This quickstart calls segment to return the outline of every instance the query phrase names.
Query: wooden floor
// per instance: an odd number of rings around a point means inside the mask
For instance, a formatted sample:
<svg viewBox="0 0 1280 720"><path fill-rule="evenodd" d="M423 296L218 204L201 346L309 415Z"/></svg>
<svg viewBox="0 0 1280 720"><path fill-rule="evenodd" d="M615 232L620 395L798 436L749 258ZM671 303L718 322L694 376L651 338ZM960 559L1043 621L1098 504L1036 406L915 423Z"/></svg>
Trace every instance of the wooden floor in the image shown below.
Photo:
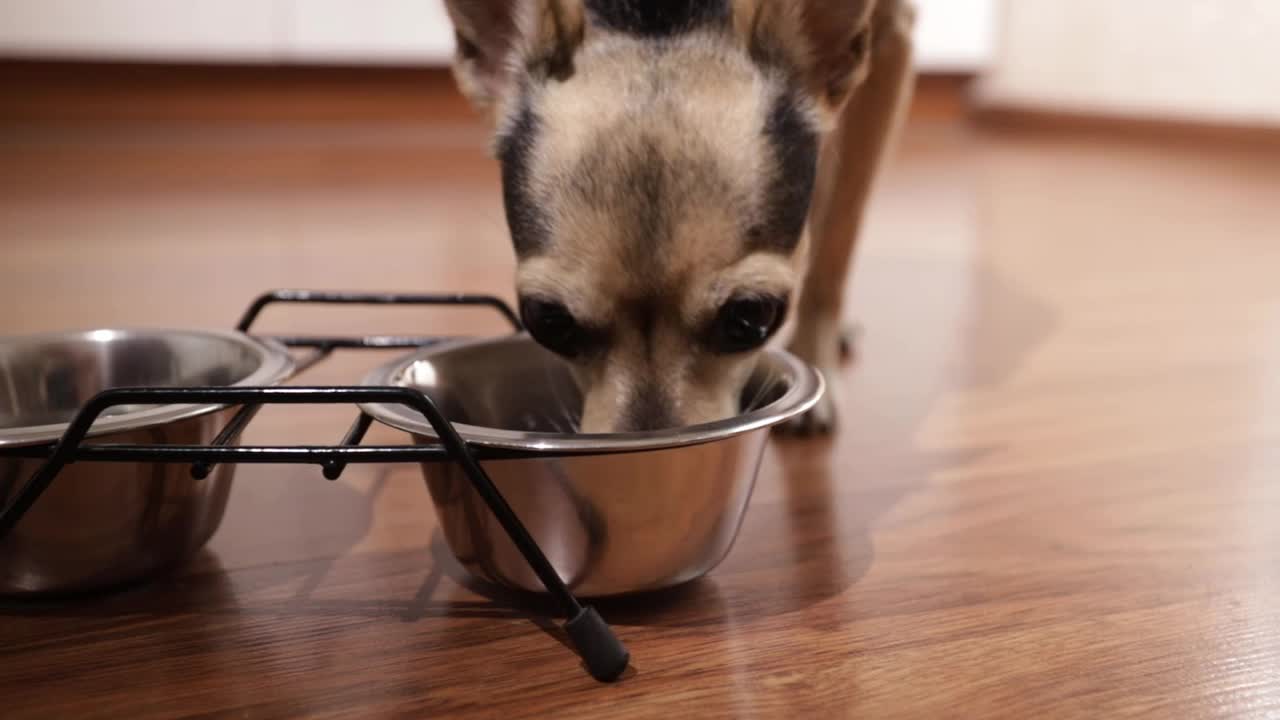
<svg viewBox="0 0 1280 720"><path fill-rule="evenodd" d="M864 330L859 358L846 371L843 430L831 440L777 440L769 449L741 535L730 557L710 576L671 593L602 605L633 654L633 669L621 684L597 685L533 613L471 591L444 548L419 473L410 467L354 468L332 485L311 468L241 468L227 520L208 548L176 577L88 603L0 607L0 717L19 718L406 717L1275 717L1280 707L1280 154L1275 148L971 127L943 113L919 112L879 190L847 305ZM6 108L0 140L0 333L95 326L229 327L254 294L273 287L493 291L510 298L511 263L492 163L483 157L483 134L454 105L441 104L438 123L375 109L380 96L352 90L354 111L333 110L309 95L277 123L217 102L157 102L147 111L98 93L78 116L38 93ZM499 331L483 314L270 310L264 332ZM331 443L346 429L350 410L266 410L247 440L268 443ZM384 357L345 355L304 377L309 382L351 382Z"/></svg>

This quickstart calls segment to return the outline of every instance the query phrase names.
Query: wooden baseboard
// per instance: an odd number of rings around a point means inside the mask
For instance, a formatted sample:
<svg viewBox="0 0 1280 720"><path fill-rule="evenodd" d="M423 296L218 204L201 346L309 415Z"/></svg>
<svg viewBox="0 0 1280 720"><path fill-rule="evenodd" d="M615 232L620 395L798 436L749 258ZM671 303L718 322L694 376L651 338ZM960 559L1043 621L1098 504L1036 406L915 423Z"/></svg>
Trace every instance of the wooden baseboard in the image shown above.
<svg viewBox="0 0 1280 720"><path fill-rule="evenodd" d="M0 126L48 126L120 124L259 124L436 123L446 125L476 125L482 120L460 95L448 69L419 67L275 66L1 61L0 70ZM910 119L916 123L964 123L980 131L1003 133L1045 133L1119 137L1140 141L1189 141L1280 146L1280 129L1140 118L1128 118L1005 107L975 107L971 98L972 75L923 73L917 80Z"/></svg>
<svg viewBox="0 0 1280 720"><path fill-rule="evenodd" d="M481 120L457 91L452 75L446 68L400 67L189 65L136 63L37 62L0 61L0 85L7 89L0 97L0 124L29 126L128 123L262 124L380 122L439 122L449 124L470 124ZM970 76L925 74L919 78L911 117L928 121L951 121L965 116Z"/></svg>
<svg viewBox="0 0 1280 720"><path fill-rule="evenodd" d="M1280 148L1280 127L1266 125L1232 124L1204 121L1111 115L1104 113L1074 112L1035 108L992 106L971 109L968 115L969 122L982 131L1004 134L1050 134L1115 138L1129 141L1163 143L1188 142Z"/></svg>
<svg viewBox="0 0 1280 720"><path fill-rule="evenodd" d="M0 62L0 84L7 90L0 98L0 123L26 125L104 123L288 124L293 123L418 122L427 119L450 123L472 123L480 119L458 93L450 72L443 68L278 66L47 62Z"/></svg>
<svg viewBox="0 0 1280 720"><path fill-rule="evenodd" d="M911 112L912 120L918 122L955 122L963 120L970 111L970 88L975 79L972 74L932 73L922 73L916 79Z"/></svg>

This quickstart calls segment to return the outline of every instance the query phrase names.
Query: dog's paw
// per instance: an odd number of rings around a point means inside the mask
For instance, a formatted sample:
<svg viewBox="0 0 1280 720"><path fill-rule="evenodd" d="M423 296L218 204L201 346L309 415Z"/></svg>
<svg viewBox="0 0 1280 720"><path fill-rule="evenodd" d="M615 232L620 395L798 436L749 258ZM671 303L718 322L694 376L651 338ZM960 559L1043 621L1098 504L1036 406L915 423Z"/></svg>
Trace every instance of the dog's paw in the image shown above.
<svg viewBox="0 0 1280 720"><path fill-rule="evenodd" d="M838 417L837 399L839 395L839 380L838 371L826 370L819 370L823 377L826 386L823 394L812 409L779 425L776 430L781 434L805 437L830 434L836 430Z"/></svg>
<svg viewBox="0 0 1280 720"><path fill-rule="evenodd" d="M826 386L824 394L811 410L779 426L781 432L804 436L829 434L836 429L838 417L837 404L840 397L840 378L843 367L853 356L856 350L857 328L840 325L838 316L832 313L814 313L801 316L796 333L789 347L791 352L818 370L822 376Z"/></svg>

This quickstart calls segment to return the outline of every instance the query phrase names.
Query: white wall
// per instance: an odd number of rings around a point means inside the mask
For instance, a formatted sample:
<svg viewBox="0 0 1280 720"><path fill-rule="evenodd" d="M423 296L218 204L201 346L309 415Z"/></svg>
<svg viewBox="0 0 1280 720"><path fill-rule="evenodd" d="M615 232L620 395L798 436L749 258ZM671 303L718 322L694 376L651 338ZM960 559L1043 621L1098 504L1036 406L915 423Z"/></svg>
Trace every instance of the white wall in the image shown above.
<svg viewBox="0 0 1280 720"><path fill-rule="evenodd" d="M922 70L947 72L977 72L985 69L993 58L997 42L999 0L914 0L918 10L918 23L916 37L918 48L918 65Z"/></svg>
<svg viewBox="0 0 1280 720"><path fill-rule="evenodd" d="M1252 124L1280 124L1280 0L1004 0L1001 16L1000 45L979 94L984 102L1006 106Z"/></svg>
<svg viewBox="0 0 1280 720"><path fill-rule="evenodd" d="M293 5L286 44L286 55L297 61L317 60L352 62L389 62L417 64L446 64L452 57L455 48L452 28L441 0L292 0Z"/></svg>
<svg viewBox="0 0 1280 720"><path fill-rule="evenodd" d="M441 0L0 0L0 55L13 57L247 62L446 63L453 50L452 34Z"/></svg>
<svg viewBox="0 0 1280 720"><path fill-rule="evenodd" d="M184 0L180 2L161 0L0 0L0 53L9 56L115 58L189 58L266 60L274 56L289 0Z"/></svg>
<svg viewBox="0 0 1280 720"><path fill-rule="evenodd" d="M0 0L0 55L12 56L237 62L310 62L440 64L447 62L453 51L453 36L441 0ZM984 66L994 46L993 23L996 0L915 0L921 11L919 62L925 70L972 71Z"/></svg>

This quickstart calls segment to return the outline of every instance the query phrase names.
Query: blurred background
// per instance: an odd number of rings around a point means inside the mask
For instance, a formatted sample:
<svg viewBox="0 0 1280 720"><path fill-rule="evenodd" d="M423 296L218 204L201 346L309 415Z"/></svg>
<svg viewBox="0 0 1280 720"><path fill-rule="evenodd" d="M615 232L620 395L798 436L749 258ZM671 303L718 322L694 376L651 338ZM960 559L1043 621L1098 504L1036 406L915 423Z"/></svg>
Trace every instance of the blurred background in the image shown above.
<svg viewBox="0 0 1280 720"><path fill-rule="evenodd" d="M226 324L258 289L283 285L492 291L508 295L511 260L485 125L459 97L447 68L454 41L441 0L0 0L0 238L11 252L0 274L0 330L17 331L93 323ZM1214 253L1233 242L1270 247L1280 102L1273 71L1280 66L1280 3L1269 0L918 0L918 85L909 125L876 190L849 306L876 306L894 283L922 267L892 264L905 256L955 262L939 272L963 286L976 264L1008 267L1008 276L1043 289L1069 284L1067 253L1082 267L1101 262L1100 250L1150 265L1150 242L1187 249L1188 257L1166 256L1172 272L1190 269L1203 240L1191 228L1235 228L1214 237Z"/></svg>
<svg viewBox="0 0 1280 720"><path fill-rule="evenodd" d="M918 32L920 69L925 72L973 74L984 78L981 99L986 104L1251 124L1280 124L1280 93L1274 92L1273 72L1280 53L1274 41L1280 29L1280 4L1266 0L1017 0L916 0L922 14ZM453 36L440 0L156 0L3 0L0 4L0 53L12 58L203 63L446 66L453 49Z"/></svg>

